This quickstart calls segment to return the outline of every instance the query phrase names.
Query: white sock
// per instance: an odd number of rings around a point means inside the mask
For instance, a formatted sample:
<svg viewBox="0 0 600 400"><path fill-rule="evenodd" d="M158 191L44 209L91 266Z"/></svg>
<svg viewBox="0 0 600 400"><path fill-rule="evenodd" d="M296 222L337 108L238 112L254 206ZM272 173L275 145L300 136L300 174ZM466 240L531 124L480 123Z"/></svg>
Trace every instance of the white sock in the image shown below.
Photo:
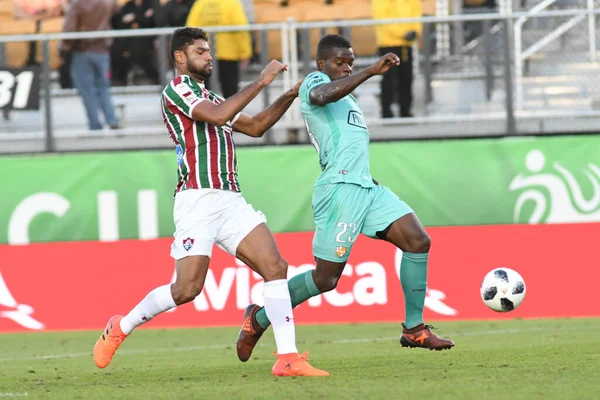
<svg viewBox="0 0 600 400"><path fill-rule="evenodd" d="M128 335L132 332L134 328L147 322L157 315L170 309L176 306L171 293L171 284L161 286L153 290L120 321L121 330Z"/></svg>
<svg viewBox="0 0 600 400"><path fill-rule="evenodd" d="M277 353L281 354L298 353L295 341L295 329L290 296L287 279L281 279L263 283L264 293L265 311L270 321L272 326L277 347Z"/></svg>

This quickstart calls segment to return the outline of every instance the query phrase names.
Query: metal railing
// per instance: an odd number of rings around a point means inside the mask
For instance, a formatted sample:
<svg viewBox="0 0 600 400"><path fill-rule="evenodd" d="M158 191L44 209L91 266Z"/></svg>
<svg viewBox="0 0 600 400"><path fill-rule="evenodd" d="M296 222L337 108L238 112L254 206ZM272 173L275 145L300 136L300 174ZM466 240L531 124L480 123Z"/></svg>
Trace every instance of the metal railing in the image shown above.
<svg viewBox="0 0 600 400"><path fill-rule="evenodd" d="M589 56L590 62L595 63L597 50L596 45L596 20L594 12L594 0L586 0L586 5L588 13L579 13L573 16L568 20L560 25L526 49L522 50L523 40L523 25L533 17L539 16L543 16L542 12L558 2L558 0L543 0L528 11L517 19L514 27L515 43L515 68L516 108L521 110L523 102L523 84L522 86L524 62L530 57L573 28L587 17L588 21Z"/></svg>
<svg viewBox="0 0 600 400"><path fill-rule="evenodd" d="M460 123L465 127L473 124L465 134L469 136L492 135L513 135L521 133L532 133L526 121L542 121L548 118L600 118L600 110L524 110L513 105L513 90L521 87L523 78L520 74L518 62L522 62L523 52L520 47L520 39L517 33L521 31L524 19L533 17L531 12L507 12L498 13L451 15L404 19L307 22L290 20L279 23L257 24L246 26L210 27L205 29L212 35L219 32L244 31L259 32L261 47L261 65L268 61L268 31L278 31L281 38L281 61L289 65L289 71L263 93L262 108L269 104L273 92L289 89L307 71L312 60L304 45L302 54L297 45L306 41L308 30L334 28L347 32L353 27L368 26L402 22L421 22L424 26L423 45L417 61L420 65L418 79L421 85L424 106L418 117L381 119L371 114L366 115L369 125L383 131L389 127L410 125L419 137L442 137L455 136L451 129L460 130ZM63 150L62 134L56 132L53 117L53 102L62 97L74 96L74 90L53 89L52 85L49 58L50 51L49 42L56 40L157 36L161 56L166 53L166 38L173 32L173 28L157 28L153 29L4 36L0 37L0 58L6 44L15 42L40 41L42 45L42 84L41 91L44 119L44 151ZM484 24L486 34L478 42L488 44L484 48L484 57L476 62L481 66L477 73L462 71L452 63L466 62L467 55L450 57L446 40L451 37L445 29L453 24L476 20ZM494 102L488 111L454 112L436 111L437 99L445 94L436 88L445 82L464 84L483 79L483 85L478 88L488 101ZM600 11L588 5L588 9L574 10L541 10L535 12L535 17L574 17L581 19L595 20ZM298 105L296 103L274 128L285 131L305 129ZM501 132L486 133L478 121L488 121L505 122ZM433 49L431 35L435 27L442 27L442 41ZM492 50L489 37L497 33L502 43L502 51ZM28 135L0 135L0 153L7 139L21 140ZM595 62L595 32L590 31L590 62ZM138 93L140 88L113 88L114 93ZM410 137L406 132L393 132L388 138ZM160 94L161 86L147 88L147 93ZM159 57L158 63L164 73L167 68L166 60ZM87 136L88 132L84 129L72 135ZM162 131L161 123L147 131ZM519 81L515 87L513 72ZM457 105L462 99L457 94ZM514 31L515 35L514 43L511 37ZM129 134L126 128L121 134ZM517 100L522 93L517 92ZM456 125L450 129L449 123ZM513 32L512 26L517 21ZM160 74L164 81L165 74ZM525 128L519 129L520 123Z"/></svg>

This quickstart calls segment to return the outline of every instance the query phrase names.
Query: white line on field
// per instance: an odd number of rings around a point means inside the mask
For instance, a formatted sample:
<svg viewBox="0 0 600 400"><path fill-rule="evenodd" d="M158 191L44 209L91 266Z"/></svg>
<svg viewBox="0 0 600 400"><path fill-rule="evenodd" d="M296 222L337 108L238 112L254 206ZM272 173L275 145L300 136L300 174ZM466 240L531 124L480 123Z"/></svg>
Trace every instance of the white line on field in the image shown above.
<svg viewBox="0 0 600 400"><path fill-rule="evenodd" d="M224 349L235 346L233 344L224 344L220 345L207 345L186 347L170 348L158 348L135 350L123 350L119 351L119 355L125 355L146 354L165 352L188 351L194 351L216 349ZM520 333L533 332L545 332L554 331L554 328L528 328L524 329L508 329L481 331L445 333L444 336L469 336L492 335ZM85 353L68 353L20 358L6 358L0 359L0 362L21 361L34 361L54 359L82 357L87 356L93 356L90 351ZM366 338L346 339L341 339L326 341L329 343L354 343L375 342L397 340L399 339L399 336L387 337ZM581 327L577 328L572 327L569 331L586 329Z"/></svg>

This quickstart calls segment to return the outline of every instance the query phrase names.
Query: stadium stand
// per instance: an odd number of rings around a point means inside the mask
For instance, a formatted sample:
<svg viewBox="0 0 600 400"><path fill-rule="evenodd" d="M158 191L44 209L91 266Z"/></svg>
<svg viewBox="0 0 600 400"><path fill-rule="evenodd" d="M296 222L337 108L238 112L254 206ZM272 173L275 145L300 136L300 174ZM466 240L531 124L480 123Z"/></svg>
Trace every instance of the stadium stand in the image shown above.
<svg viewBox="0 0 600 400"><path fill-rule="evenodd" d="M256 23L265 23L282 22L291 17L300 22L310 22L341 19L346 20L367 19L371 18L371 11L370 0L335 0L330 4L324 0L254 0ZM35 25L34 21L14 20L14 6L12 0L0 0L0 35L11 34L29 34L35 32ZM361 26L351 28L351 36L355 52L359 56L372 56L376 52L374 27L369 26ZM24 64L28 53L28 45L24 43L12 43L7 46L7 65L12 66L20 66ZM269 51L269 58L281 59L281 35L279 30L270 30L267 35ZM64 18L56 18L42 21L41 32L46 33L61 32ZM311 53L312 58L316 56L316 45L321 35L321 29L312 29L310 33ZM59 66L58 43L51 43L51 68L55 70ZM435 0L423 0L424 15L430 15L435 13ZM260 32L254 32L258 52L261 48ZM326 33L338 33L339 29L329 28ZM41 49L38 49L37 61L41 60ZM117 0L121 6L129 0ZM163 5L167 0L160 0Z"/></svg>

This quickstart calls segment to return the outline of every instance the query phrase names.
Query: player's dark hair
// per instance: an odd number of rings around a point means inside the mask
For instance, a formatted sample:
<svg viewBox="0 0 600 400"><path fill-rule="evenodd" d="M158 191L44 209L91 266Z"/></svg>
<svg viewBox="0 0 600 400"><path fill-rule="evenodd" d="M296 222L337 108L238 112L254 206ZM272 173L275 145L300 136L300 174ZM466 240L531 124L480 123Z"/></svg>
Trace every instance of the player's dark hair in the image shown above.
<svg viewBox="0 0 600 400"><path fill-rule="evenodd" d="M200 39L204 40L208 42L208 35L203 29L191 27L184 28L180 28L175 30L172 36L170 44L170 54L172 62L175 63L174 55L175 51L185 51L186 48L194 43L194 41Z"/></svg>
<svg viewBox="0 0 600 400"><path fill-rule="evenodd" d="M335 34L330 34L323 37L319 42L317 50L317 59L325 59L328 52L334 48L351 48L352 46L348 40L342 36Z"/></svg>

